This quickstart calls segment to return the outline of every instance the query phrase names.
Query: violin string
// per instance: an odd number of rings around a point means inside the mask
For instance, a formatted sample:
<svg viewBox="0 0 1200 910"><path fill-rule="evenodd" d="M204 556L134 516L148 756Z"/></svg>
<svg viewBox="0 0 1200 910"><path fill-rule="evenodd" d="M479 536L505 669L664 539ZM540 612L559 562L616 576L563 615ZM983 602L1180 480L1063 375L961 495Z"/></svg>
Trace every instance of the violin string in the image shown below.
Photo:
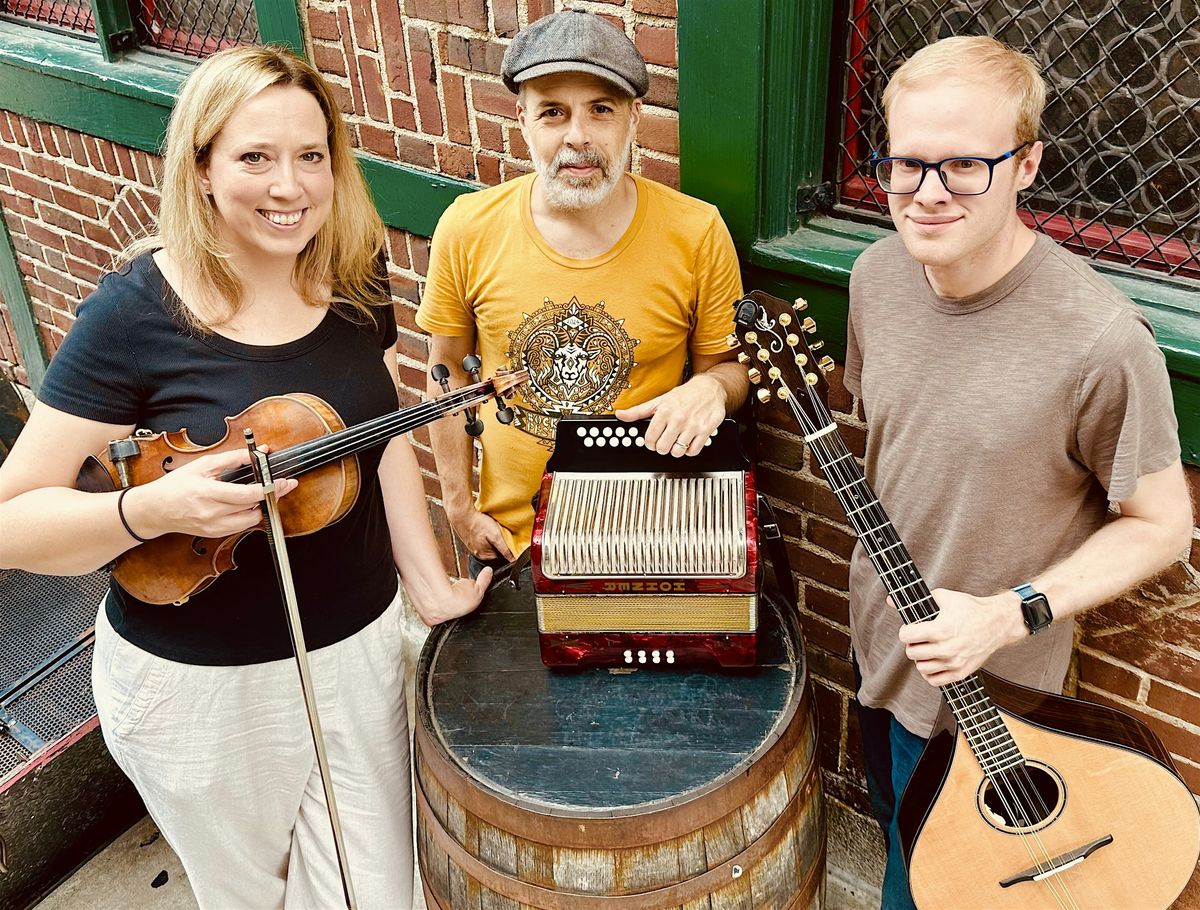
<svg viewBox="0 0 1200 910"><path fill-rule="evenodd" d="M848 517L864 541L864 549L882 579L894 578L899 571L912 565L894 528L864 479L853 470L842 467L847 457L853 458L836 431L832 436L841 446L841 453L833 448L828 436L812 440L811 444L836 491L845 491L858 482L866 488L871 501L860 507L847 509ZM920 621L937 615L936 607L927 587L913 567L917 579L893 590L892 595L898 609L907 621ZM1005 777L996 778L988 775L1013 827L1027 827L1024 823L1033 817L1032 805L1023 801ZM1033 843L1029 843L1029 832L1017 830L1018 834L1039 873L1049 870L1050 856L1037 832L1032 832ZM821 401L814 397L821 427L814 427L813 432L835 423ZM795 395L789 388L786 403L800 426L805 428L805 420L796 402ZM901 549L906 565L888 566L886 554L891 549ZM1058 893L1058 884L1049 879L1044 879L1059 906L1069 906ZM958 682L942 687L950 690L958 700L964 693ZM872 534L878 534L887 546L872 546ZM875 521L868 523L861 513L874 512ZM908 588L916 588L919 596L912 598ZM1065 897L1073 904L1068 891ZM1037 856L1038 851L1047 865ZM985 753L980 760L990 757ZM1035 853L1034 844L1039 848Z"/></svg>
<svg viewBox="0 0 1200 910"><path fill-rule="evenodd" d="M291 446L268 457L272 470L282 477L293 476L383 442L423 425L440 416L492 397L492 393L481 392L486 383L476 385L378 417L355 426ZM223 474L221 480L229 482L249 483L254 481L253 471L246 465Z"/></svg>

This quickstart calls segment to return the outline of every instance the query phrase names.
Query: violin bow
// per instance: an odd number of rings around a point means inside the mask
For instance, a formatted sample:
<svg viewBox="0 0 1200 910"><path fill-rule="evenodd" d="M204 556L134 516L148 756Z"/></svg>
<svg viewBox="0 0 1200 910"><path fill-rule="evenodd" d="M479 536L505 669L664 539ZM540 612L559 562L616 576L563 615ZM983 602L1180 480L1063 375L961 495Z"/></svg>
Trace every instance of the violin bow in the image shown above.
<svg viewBox="0 0 1200 910"><path fill-rule="evenodd" d="M311 731L331 825L345 902L348 910L358 910L350 874L343 836L312 681L307 651L276 493L266 453L257 447L251 429L244 431L257 480L264 486L263 510L267 518L266 532L283 598L304 701Z"/></svg>

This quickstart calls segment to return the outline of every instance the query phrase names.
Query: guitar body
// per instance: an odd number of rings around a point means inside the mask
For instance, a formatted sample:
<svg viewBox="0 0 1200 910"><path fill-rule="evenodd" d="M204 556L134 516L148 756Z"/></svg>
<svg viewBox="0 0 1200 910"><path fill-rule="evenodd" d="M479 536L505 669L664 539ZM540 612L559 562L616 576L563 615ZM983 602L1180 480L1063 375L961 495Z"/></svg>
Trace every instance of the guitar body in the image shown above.
<svg viewBox="0 0 1200 910"><path fill-rule="evenodd" d="M987 691L1032 770L1049 813L1043 821L1018 831L1005 823L1003 800L989 789L979 765L963 734L944 730L932 737L901 800L899 830L914 901L919 908L986 908L992 910L1080 907L1162 910L1170 906L1192 877L1200 851L1200 812L1188 788L1173 771L1168 754L1147 727L1135 719L1102 706L1027 689L982 673ZM1051 864L1059 866L1084 853L1078 862L1039 881L1032 878Z"/></svg>

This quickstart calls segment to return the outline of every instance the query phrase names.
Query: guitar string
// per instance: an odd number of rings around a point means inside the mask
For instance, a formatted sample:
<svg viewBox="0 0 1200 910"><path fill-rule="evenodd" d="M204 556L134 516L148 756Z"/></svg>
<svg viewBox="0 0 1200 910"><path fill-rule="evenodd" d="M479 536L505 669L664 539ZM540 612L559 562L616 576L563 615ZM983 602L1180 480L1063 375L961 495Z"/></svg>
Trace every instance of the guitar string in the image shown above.
<svg viewBox="0 0 1200 910"><path fill-rule="evenodd" d="M1000 775L1000 781L996 780L992 774L988 774L1002 805L1014 828L1028 827L1033 814L1032 809L1032 800L1028 791L1025 795L1026 803L1022 804L1022 799L1005 775ZM870 491L865 481L853 476L853 471L848 474L838 465L850 455L839 435L831 433L841 445L844 454L838 454L836 448L830 451L830 444L826 441L829 437L812 440L813 447L821 458L821 465L832 475L831 481L843 491L860 482ZM853 510L858 514L851 516L852 524L855 518L861 518L861 514L875 508L879 520L872 522L873 528L863 526L860 531L860 536L864 538L864 548L869 557L873 556L872 551L870 535L879 533L886 541L885 530L891 530L894 540L888 547L880 549L885 551L899 547L903 550L903 545L887 517L877 499L872 495L874 502ZM1050 871L1050 856L1038 832L1014 831L1019 836L1039 874ZM917 615L919 606L927 606L932 601L932 597L928 596L906 603L909 595L905 593L893 592L893 597L899 604L898 608L903 615L906 610ZM1075 906L1075 903L1068 891L1064 888L1064 894L1060 895L1057 888L1064 883L1054 881L1051 877L1042 880L1060 906ZM882 567L879 563L885 559L881 556L879 561L872 559L877 571L886 578L888 574L895 575L898 570L907 567L903 565L887 568ZM990 746L981 750L972 742L973 750L979 754L982 750L981 765L988 756L987 752L991 751ZM963 724L960 717L960 723L970 743L972 739L970 723ZM797 409L789 395L789 404L795 414ZM1037 788L1031 788L1033 794L1041 801ZM1042 819L1049 815L1043 804ZM1007 733L1007 728L1003 726L1003 720L995 715L1002 727ZM1045 859L1046 864L1037 856L1038 851ZM1031 836L1034 843L1028 843ZM911 566L911 560L907 560L908 565ZM934 611L931 615L936 615L936 607ZM1014 742L1012 747L1016 749ZM1038 849L1034 849L1035 844Z"/></svg>
<svg viewBox="0 0 1200 910"><path fill-rule="evenodd" d="M903 550L903 545L877 498L871 495L872 501L852 509L846 509L849 520L855 525L860 537L864 539L864 548L879 574L885 579L890 575L894 575L902 569L912 566L911 560L907 560L907 565L887 566L886 558L883 553L898 546ZM848 473L839 465L851 454L846 449L839 433L831 434L843 448L843 454L828 450L828 437L822 437L812 440L811 444L818 454L823 455L822 464L831 474L831 484L835 482L835 493L848 491L855 483L860 483L869 490L869 486L862 477L854 477L855 471ZM893 593L894 600L898 601L898 609L903 616L907 612L913 614L913 621L922 621L936 615L936 607L931 610L932 596L928 594L908 602L907 587L925 587L923 580L913 566L917 580L898 588ZM987 774L1008 816L1012 819L1015 827L1021 826L1020 822L1029 820L1033 814L1032 801L1028 805L1029 810L1020 815L1014 808L1025 809L1020 797L1005 776L1001 775L998 780ZM1037 832L1028 832L1017 830L1017 834L1026 848L1039 873L1049 871L1049 866L1044 867L1028 840L1030 834L1048 864L1051 857ZM788 389L787 404L800 426L804 427L805 423L796 401L795 395ZM879 534L887 539L885 532L891 530L892 539L886 547L876 547L876 553L872 553L870 534ZM865 524L861 513L875 509L879 521L872 527ZM1057 892L1056 884L1051 877L1041 880L1049 886L1052 894L1061 906L1067 906ZM970 744L972 738L970 724L963 724L960 717L960 723ZM818 414L826 427L834 423L827 410L824 415ZM955 696L961 695L958 684L949 684L942 689L950 689ZM984 749L981 757L977 751L982 764L991 748ZM1067 892L1066 896L1071 905L1075 904ZM1040 797L1035 787L1031 787L1032 793ZM821 410L825 407L815 398ZM1001 717L1000 724L1008 732ZM1019 756L1019 751L1013 742L1013 747ZM1049 813L1044 811L1043 818Z"/></svg>

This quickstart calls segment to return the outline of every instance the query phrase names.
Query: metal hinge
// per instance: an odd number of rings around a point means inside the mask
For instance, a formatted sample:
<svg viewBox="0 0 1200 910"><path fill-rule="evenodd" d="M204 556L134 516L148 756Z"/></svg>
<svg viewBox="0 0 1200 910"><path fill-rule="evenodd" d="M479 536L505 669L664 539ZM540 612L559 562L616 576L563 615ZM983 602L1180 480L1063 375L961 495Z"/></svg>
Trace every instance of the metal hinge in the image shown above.
<svg viewBox="0 0 1200 910"><path fill-rule="evenodd" d="M136 34L133 28L109 33L107 39L108 48L111 53L117 53L132 50L137 46Z"/></svg>
<svg viewBox="0 0 1200 910"><path fill-rule="evenodd" d="M797 212L801 215L831 210L836 200L834 183L828 181L800 187L797 193Z"/></svg>

